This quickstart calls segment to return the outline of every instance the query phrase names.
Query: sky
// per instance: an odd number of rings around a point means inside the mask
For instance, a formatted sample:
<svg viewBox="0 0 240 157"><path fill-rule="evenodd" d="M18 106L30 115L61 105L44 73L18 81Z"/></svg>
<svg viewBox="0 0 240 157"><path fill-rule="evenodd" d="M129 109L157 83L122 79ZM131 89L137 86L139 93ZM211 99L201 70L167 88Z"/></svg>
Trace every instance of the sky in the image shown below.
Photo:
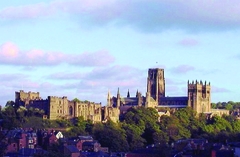
<svg viewBox="0 0 240 157"><path fill-rule="evenodd" d="M187 96L187 82L194 80L211 82L211 96L212 102L240 101L239 81L240 77L240 0L197 0L193 1L177 0L58 0L9 0L0 2L0 105L5 106L6 102L15 99L15 91L23 90L27 92L40 92L40 96L45 99L49 96L67 96L69 100L76 98L83 100L87 100L105 105L108 91L115 97L119 88L122 97L126 97L129 89L131 96L135 96L137 90L145 96L146 90L147 73L149 68L163 68L165 72L166 86L166 96Z"/></svg>

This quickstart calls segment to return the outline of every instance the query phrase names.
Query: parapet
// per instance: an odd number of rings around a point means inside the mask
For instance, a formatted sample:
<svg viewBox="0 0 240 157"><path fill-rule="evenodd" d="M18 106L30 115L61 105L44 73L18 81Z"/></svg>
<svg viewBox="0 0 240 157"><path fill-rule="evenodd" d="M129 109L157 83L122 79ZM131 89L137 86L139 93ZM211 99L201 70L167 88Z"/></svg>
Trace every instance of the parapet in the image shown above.
<svg viewBox="0 0 240 157"><path fill-rule="evenodd" d="M60 100L64 99L67 99L67 96L60 97L56 96L48 96L48 99L59 99L57 100L62 99Z"/></svg>
<svg viewBox="0 0 240 157"><path fill-rule="evenodd" d="M203 80L197 81L198 80L190 82L188 79L188 85L197 85L210 86L210 81L208 84L205 80L204 84L202 81Z"/></svg>

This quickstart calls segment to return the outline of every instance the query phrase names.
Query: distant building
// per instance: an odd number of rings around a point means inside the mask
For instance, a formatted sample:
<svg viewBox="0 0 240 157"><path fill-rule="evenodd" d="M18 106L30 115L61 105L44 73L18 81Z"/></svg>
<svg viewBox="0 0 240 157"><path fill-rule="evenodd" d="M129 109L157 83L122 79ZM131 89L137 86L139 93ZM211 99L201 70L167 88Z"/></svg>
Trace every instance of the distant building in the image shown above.
<svg viewBox="0 0 240 157"><path fill-rule="evenodd" d="M51 120L55 120L61 118L70 119L76 117L83 116L85 120L89 119L93 121L94 122L101 122L102 120L101 113L102 109L100 103L94 103L86 101L83 102L69 101L66 96L62 97L50 96L46 99L45 100L41 98L39 92L36 93L32 92L25 92L21 89L20 92L15 92L15 104L18 106L23 106L29 109L30 107L37 108L44 111L46 117Z"/></svg>
<svg viewBox="0 0 240 157"><path fill-rule="evenodd" d="M123 114L126 113L129 108L133 107L137 107L141 106L155 108L157 109L162 108L166 108L176 109L180 108L191 107L196 113L215 114L220 115L225 114L229 114L227 110L215 110L211 109L211 88L210 83L195 80L197 81L188 82L187 86L188 88L187 92L187 96L173 97L165 96L165 84L164 69L155 68L148 70L147 85L147 91L144 97L138 90L135 97L131 97L128 90L127 97L121 97L119 88L116 97L111 97L109 91L108 93L106 106L101 106L101 103L96 103L85 101L80 101L80 102L68 100L66 96L62 97L49 96L45 100L41 98L39 92L36 93L32 92L25 92L21 89L20 92L15 92L15 102L16 106L24 106L27 108L33 107L42 110L45 114L43 118L47 118L53 120L61 118L70 119L76 117L83 116L85 120L89 119L95 122L104 122L110 119L115 122L119 121L119 117Z"/></svg>
<svg viewBox="0 0 240 157"><path fill-rule="evenodd" d="M128 90L127 97L122 97L121 98L119 88L116 97L108 98L108 104L107 106L112 108L116 108L120 110L120 114L124 114L128 108L141 106L150 107L158 109L163 108L168 108L175 109L180 108L191 107L196 113L215 114L220 115L225 114L229 114L229 111L225 110L215 110L211 109L211 88L210 83L195 80L197 81L188 82L187 86L188 88L187 92L187 96L175 97L171 97L165 96L165 84L164 69L155 68L148 70L147 85L147 89L146 96L142 96L142 94L137 91L135 97L131 97ZM113 111L110 115L105 112L103 113L107 114L103 117L114 115Z"/></svg>

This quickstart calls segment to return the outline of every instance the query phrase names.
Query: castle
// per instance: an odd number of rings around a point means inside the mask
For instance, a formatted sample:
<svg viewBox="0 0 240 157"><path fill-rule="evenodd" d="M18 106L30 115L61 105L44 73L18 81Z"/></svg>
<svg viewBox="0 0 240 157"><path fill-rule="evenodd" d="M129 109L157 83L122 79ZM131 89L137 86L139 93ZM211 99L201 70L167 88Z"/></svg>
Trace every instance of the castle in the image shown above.
<svg viewBox="0 0 240 157"><path fill-rule="evenodd" d="M54 120L61 118L69 119L80 116L83 116L85 120L88 119L92 120L94 122L101 122L110 119L115 122L119 121L119 117L126 112L130 108L139 106L150 107L158 109L164 107L177 109L178 108L190 107L198 113L216 114L220 115L224 114L228 114L228 110L211 110L211 88L210 83L194 81L190 83L188 80L188 84L187 96L179 97L171 97L165 96L165 84L164 69L155 68L148 70L147 85L147 89L146 96L142 96L142 94L137 91L135 97L130 97L130 94L128 90L127 97L122 97L121 98L119 88L116 97L112 97L108 91L107 102L106 106L102 106L101 103L95 103L86 101L82 102L68 100L67 97L60 97L48 96L48 98L44 100L40 97L39 93L29 92L27 93L21 90L19 92L15 92L15 104L18 106L24 106L27 108L33 107L44 111L45 115L44 117L49 119Z"/></svg>

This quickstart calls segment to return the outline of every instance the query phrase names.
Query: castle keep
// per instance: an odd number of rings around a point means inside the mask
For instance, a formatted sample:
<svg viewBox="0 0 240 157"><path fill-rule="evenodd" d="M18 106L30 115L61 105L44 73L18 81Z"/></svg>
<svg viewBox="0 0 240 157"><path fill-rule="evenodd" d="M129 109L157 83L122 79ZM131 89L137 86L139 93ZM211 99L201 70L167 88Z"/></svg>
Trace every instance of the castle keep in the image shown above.
<svg viewBox="0 0 240 157"><path fill-rule="evenodd" d="M111 97L110 92L108 92L107 100L107 104L105 106L101 106L101 103L95 103L86 101L82 102L68 100L67 97L61 97L49 96L45 100L41 98L39 92L36 93L32 92L27 93L21 90L19 92L15 92L15 104L18 106L24 106L27 108L33 107L42 110L45 114L44 118L47 118L53 120L61 118L70 119L76 117L83 116L85 120L89 119L95 122L101 122L110 119L115 122L119 121L119 117L126 112L129 108L134 107L140 106L156 108L157 109L165 107L170 108L183 108L189 106L198 113L216 113L219 115L224 114L228 114L228 111L224 110L211 110L211 88L210 83L194 81L187 83L188 90L187 91L187 96L177 97L171 97L165 96L165 84L164 69L155 68L148 70L147 85L147 91L144 97L138 90L135 97L131 97L128 90L127 97L121 97L119 88L116 97Z"/></svg>
<svg viewBox="0 0 240 157"><path fill-rule="evenodd" d="M62 97L50 96L45 100L40 97L39 93L29 92L27 93L21 90L19 91L21 92L15 92L15 104L18 106L23 106L27 108L34 107L32 108L37 108L44 111L45 115L44 117L49 119L51 120L55 120L61 118L70 119L76 117L83 116L85 120L89 119L93 121L94 122L102 122L101 111L102 108L100 103L95 103L86 101L82 102L72 101L68 100L66 96Z"/></svg>

